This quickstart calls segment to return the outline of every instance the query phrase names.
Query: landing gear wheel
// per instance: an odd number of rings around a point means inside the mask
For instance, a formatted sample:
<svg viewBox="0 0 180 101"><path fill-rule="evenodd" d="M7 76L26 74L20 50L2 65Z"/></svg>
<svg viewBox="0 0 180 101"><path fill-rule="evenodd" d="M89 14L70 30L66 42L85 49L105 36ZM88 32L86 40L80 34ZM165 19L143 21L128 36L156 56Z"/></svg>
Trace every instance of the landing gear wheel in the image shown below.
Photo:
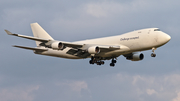
<svg viewBox="0 0 180 101"><path fill-rule="evenodd" d="M99 62L97 62L97 65L101 65L101 63Z"/></svg>
<svg viewBox="0 0 180 101"><path fill-rule="evenodd" d="M116 65L114 63L110 63L110 66L114 67Z"/></svg>
<svg viewBox="0 0 180 101"><path fill-rule="evenodd" d="M152 53L151 56L152 57L156 57L156 54Z"/></svg>
<svg viewBox="0 0 180 101"><path fill-rule="evenodd" d="M113 58L110 64L110 66L114 67L116 62L118 61L114 60L114 58Z"/></svg>
<svg viewBox="0 0 180 101"><path fill-rule="evenodd" d="M99 62L103 65L104 65L104 61Z"/></svg>
<svg viewBox="0 0 180 101"><path fill-rule="evenodd" d="M90 60L89 62L90 64L94 64L93 60Z"/></svg>
<svg viewBox="0 0 180 101"><path fill-rule="evenodd" d="M112 63L116 63L117 61L116 60L112 60Z"/></svg>

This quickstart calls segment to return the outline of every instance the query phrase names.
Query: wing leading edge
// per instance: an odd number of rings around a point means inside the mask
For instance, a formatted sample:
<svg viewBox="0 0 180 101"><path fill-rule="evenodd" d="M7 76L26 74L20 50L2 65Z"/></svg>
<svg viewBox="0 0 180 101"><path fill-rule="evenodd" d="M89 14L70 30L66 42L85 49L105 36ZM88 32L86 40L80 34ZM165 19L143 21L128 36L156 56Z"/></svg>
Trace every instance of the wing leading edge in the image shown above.
<svg viewBox="0 0 180 101"><path fill-rule="evenodd" d="M9 35L17 36L20 37L32 40L37 41L43 42L47 42L51 40L47 39L46 39L34 37L22 35L18 34L14 34L7 30L4 31Z"/></svg>

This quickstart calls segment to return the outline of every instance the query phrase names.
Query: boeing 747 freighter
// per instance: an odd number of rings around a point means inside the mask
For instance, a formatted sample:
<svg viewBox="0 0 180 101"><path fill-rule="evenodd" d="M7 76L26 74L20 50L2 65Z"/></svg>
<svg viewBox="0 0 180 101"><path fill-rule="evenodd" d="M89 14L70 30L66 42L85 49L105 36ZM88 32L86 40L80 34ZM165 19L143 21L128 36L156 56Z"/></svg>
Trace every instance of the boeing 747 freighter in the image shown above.
<svg viewBox="0 0 180 101"><path fill-rule="evenodd" d="M32 23L31 26L34 37L17 34L14 34L7 30L5 30L8 35L11 35L28 39L36 41L36 43L37 47L30 47L14 45L14 47L22 48L24 49L33 50L35 54L45 55L50 56L65 58L72 59L80 59L91 58L89 62L91 64L103 65L104 64L104 60L111 60L110 66L114 66L117 61L117 56L118 58L121 54L122 55L128 60L135 61L143 60L144 56L143 53L139 53L139 52L147 50L152 50L152 52L151 56L154 57L156 56L155 51L158 47L162 46L168 42L170 41L171 37L167 34L163 32L158 28L150 28L138 30L127 33L121 35L106 37L94 39L80 41L72 42L68 42L55 40L37 23Z"/></svg>

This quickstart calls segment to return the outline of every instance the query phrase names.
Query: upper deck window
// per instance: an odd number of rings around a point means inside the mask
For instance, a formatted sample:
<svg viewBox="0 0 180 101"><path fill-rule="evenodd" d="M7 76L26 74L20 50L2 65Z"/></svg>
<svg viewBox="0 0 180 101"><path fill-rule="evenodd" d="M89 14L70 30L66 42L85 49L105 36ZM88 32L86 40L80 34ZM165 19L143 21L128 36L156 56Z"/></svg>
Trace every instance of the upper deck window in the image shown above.
<svg viewBox="0 0 180 101"><path fill-rule="evenodd" d="M160 31L160 29L154 29L154 31Z"/></svg>

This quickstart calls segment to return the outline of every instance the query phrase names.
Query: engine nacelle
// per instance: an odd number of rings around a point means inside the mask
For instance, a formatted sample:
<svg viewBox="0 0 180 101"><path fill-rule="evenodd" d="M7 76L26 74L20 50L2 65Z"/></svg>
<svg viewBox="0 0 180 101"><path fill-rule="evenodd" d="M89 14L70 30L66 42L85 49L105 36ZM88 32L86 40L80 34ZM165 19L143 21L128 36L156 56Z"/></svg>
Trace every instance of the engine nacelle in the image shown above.
<svg viewBox="0 0 180 101"><path fill-rule="evenodd" d="M87 50L89 54L98 54L100 52L100 48L97 46L91 46L93 47L89 47Z"/></svg>
<svg viewBox="0 0 180 101"><path fill-rule="evenodd" d="M59 42L54 42L51 44L51 48L57 50L62 50L64 47L63 43Z"/></svg>
<svg viewBox="0 0 180 101"><path fill-rule="evenodd" d="M133 54L130 56L126 57L126 59L133 61L139 61L144 59L144 55L142 53L140 54Z"/></svg>

